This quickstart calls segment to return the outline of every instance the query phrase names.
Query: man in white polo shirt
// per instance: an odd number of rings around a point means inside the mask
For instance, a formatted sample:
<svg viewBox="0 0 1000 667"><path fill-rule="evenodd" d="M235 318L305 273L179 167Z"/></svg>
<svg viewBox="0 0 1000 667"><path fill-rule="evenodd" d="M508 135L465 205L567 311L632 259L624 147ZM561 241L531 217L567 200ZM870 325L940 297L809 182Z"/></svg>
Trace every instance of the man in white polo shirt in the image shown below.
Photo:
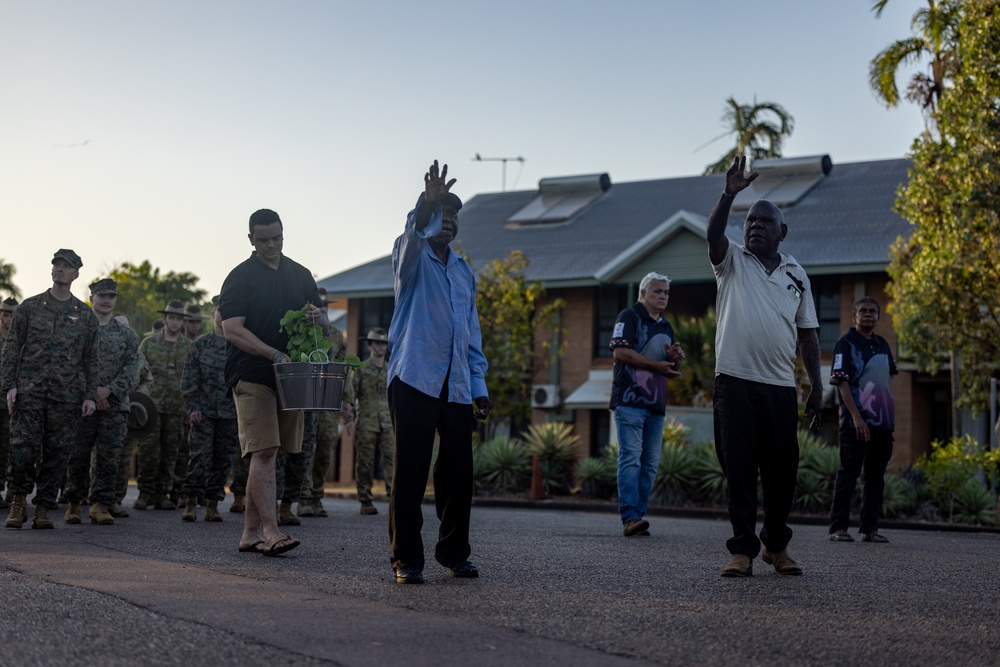
<svg viewBox="0 0 1000 667"><path fill-rule="evenodd" d="M724 233L734 197L756 179L758 173L745 174L745 157L737 157L726 175L725 190L710 217L707 232L709 255L717 281L716 376L713 397L716 451L728 481L730 518L734 536L726 543L732 557L720 573L725 577L752 576L752 562L763 546L762 559L782 575L801 575L803 571L787 552L792 533L786 522L792 506L798 463L797 420L797 392L794 373L797 348L801 352L811 388L805 409L813 429L818 428L822 399L819 362L818 323L807 274L794 258L777 250L787 231L782 212L768 200L759 200L749 208L743 228L744 245L731 244ZM758 470L763 492L764 520L759 539L756 534Z"/></svg>

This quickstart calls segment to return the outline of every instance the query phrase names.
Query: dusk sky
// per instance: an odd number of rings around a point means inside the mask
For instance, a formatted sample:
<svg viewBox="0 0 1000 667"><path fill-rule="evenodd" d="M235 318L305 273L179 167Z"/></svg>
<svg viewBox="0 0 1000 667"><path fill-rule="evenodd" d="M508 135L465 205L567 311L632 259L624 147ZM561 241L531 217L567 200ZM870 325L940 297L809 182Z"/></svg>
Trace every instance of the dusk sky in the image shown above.
<svg viewBox="0 0 1000 667"><path fill-rule="evenodd" d="M725 130L721 120L725 98L778 102L794 116L795 127L784 156L827 154L837 163L903 157L924 126L918 109L909 103L888 111L867 88L867 63L889 43L910 36L910 19L924 0L893 0L877 20L867 0L651 1L388 2L197 0L0 1L0 203L5 213L0 258L16 266L15 282L27 297L49 288L51 256L59 248L73 248L85 261L73 293L87 300L87 285L121 263L149 260L163 271L194 272L209 295L217 293L228 271L250 254L246 219L257 208L273 208L285 221L285 254L308 267L319 279L390 253L433 158L448 163L462 199L502 189L502 164L473 158L525 157L507 164L507 189L532 190L545 177L607 172L613 183L699 174L733 145L729 137L696 150Z"/></svg>

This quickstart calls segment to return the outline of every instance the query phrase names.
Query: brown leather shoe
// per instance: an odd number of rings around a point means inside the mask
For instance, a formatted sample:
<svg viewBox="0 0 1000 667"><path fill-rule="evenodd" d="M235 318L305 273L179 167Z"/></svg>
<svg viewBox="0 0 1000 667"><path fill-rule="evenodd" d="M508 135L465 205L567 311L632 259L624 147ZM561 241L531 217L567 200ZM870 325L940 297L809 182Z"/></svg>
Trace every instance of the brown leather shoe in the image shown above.
<svg viewBox="0 0 1000 667"><path fill-rule="evenodd" d="M765 546L762 552L762 559L765 563L773 565L776 573L782 575L798 576L803 574L803 570L789 554L787 549L774 553L769 553Z"/></svg>
<svg viewBox="0 0 1000 667"><path fill-rule="evenodd" d="M649 523L643 519L632 519L625 523L623 527L623 532L624 536L629 537L638 536L649 529Z"/></svg>
<svg viewBox="0 0 1000 667"><path fill-rule="evenodd" d="M721 569L721 577L748 577L752 576L752 559L746 555L738 554L732 554L728 563Z"/></svg>

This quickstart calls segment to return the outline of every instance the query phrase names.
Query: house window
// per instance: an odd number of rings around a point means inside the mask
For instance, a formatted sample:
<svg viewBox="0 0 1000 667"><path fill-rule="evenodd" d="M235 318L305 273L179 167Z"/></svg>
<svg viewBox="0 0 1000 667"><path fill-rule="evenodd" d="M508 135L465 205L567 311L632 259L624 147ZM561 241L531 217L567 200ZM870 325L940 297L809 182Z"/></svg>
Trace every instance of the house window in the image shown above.
<svg viewBox="0 0 1000 667"><path fill-rule="evenodd" d="M608 348L615 323L620 312L629 306L629 287L625 285L605 285L596 288L595 305L596 310L595 317L594 344L595 358L609 358L613 356L612 351Z"/></svg>
<svg viewBox="0 0 1000 667"><path fill-rule="evenodd" d="M836 276L818 276L811 279L811 286L819 324L819 343L821 352L831 353L837 341L843 333L840 320L840 278Z"/></svg>
<svg viewBox="0 0 1000 667"><path fill-rule="evenodd" d="M366 298L359 301L359 322L357 334L358 346L358 356L364 360L368 355L367 343L363 340L372 328L380 327L388 331L394 310L394 297Z"/></svg>

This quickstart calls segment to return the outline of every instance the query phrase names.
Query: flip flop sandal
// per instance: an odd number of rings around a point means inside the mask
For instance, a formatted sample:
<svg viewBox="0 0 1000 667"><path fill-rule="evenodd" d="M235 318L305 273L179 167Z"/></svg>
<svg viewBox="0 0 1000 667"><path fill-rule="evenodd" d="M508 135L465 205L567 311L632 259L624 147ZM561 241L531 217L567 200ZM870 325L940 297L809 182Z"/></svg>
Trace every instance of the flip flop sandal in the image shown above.
<svg viewBox="0 0 1000 667"><path fill-rule="evenodd" d="M829 535L829 540L833 542L853 542L854 538L850 534L845 531L839 531Z"/></svg>
<svg viewBox="0 0 1000 667"><path fill-rule="evenodd" d="M878 543L888 543L889 541L887 538L876 532L872 532L874 533L863 534L862 539L863 542Z"/></svg>
<svg viewBox="0 0 1000 667"><path fill-rule="evenodd" d="M259 553L263 552L264 540L259 540L248 545L242 545L238 547L239 552L246 553Z"/></svg>

